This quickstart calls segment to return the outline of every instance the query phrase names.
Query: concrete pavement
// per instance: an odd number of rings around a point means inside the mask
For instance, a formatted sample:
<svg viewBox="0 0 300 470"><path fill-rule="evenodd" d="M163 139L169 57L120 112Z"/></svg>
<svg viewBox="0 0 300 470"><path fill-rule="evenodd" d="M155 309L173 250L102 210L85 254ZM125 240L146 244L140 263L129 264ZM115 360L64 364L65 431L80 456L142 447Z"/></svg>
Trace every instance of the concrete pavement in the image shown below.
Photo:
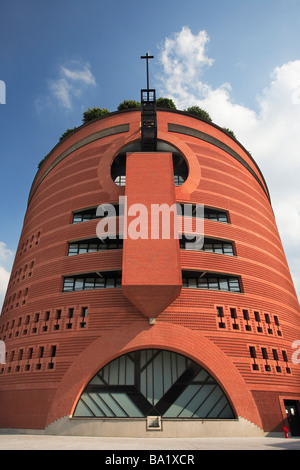
<svg viewBox="0 0 300 470"><path fill-rule="evenodd" d="M198 450L300 450L300 438L292 438L288 439L284 438L262 437L222 438L133 438L116 438L73 436L30 435L26 434L0 434L0 450L96 450L109 451L113 450L120 451L137 451L141 450L150 451L166 450L175 451L187 451L194 452Z"/></svg>

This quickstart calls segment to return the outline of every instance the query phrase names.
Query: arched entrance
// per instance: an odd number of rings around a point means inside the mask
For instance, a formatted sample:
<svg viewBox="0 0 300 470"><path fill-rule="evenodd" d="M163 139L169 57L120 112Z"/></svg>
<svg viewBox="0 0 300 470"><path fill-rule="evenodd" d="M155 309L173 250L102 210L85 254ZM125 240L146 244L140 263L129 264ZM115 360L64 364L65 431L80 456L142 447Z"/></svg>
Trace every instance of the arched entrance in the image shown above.
<svg viewBox="0 0 300 470"><path fill-rule="evenodd" d="M217 436L228 436L261 435L262 431L261 421L255 402L249 389L243 378L225 354L211 341L198 331L194 331L171 323L158 322L154 325L146 327L146 320L114 329L112 341L112 331L98 338L83 351L69 368L59 386L54 396L47 420L47 432L54 434L67 434L103 436L148 436L146 426L148 419L151 415L139 418L115 418L103 416L95 419L92 414L86 417L75 416L80 400L89 384L98 373L114 361L138 351L149 350L163 350L185 358L204 370L209 376L208 380L215 380L230 404L235 419L215 419L175 418L163 416L156 419L162 423L162 432L155 434L164 437L197 437L206 435ZM151 357L151 364L146 369L149 375L152 366L157 377L159 360L163 366L168 360ZM196 374L192 379L187 381L186 391L191 390L195 385ZM174 399L172 404L178 404L180 395L178 395L178 402ZM180 399L184 399L187 395L183 394ZM175 388L176 379L172 379ZM183 405L181 409L189 407Z"/></svg>
<svg viewBox="0 0 300 470"><path fill-rule="evenodd" d="M231 419L235 418L233 411L222 389L213 377L201 366L189 358L171 351L160 349L142 349L120 356L107 364L95 375L85 388L81 395L74 412L74 417L89 418L140 418L148 416L160 416L166 418L223 419Z"/></svg>

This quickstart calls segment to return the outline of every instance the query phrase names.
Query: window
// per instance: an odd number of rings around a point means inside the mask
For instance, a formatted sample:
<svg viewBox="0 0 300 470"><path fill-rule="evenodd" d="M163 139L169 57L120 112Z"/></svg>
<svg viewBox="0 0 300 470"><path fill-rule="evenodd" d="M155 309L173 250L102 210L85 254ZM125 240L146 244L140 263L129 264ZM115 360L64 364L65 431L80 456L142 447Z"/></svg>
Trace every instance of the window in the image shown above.
<svg viewBox="0 0 300 470"><path fill-rule="evenodd" d="M214 221L220 222L227 223L229 222L228 215L226 211L219 209L213 209L206 207L204 207L204 219L208 219ZM183 215L184 213L183 203L179 203L177 204L178 212L179 214ZM192 204L192 215L193 217L197 217L197 206L196 204Z"/></svg>
<svg viewBox="0 0 300 470"><path fill-rule="evenodd" d="M256 322L259 323L261 322L260 315L258 311L254 311L254 314ZM257 332L263 333L261 332L263 332L263 328L261 326L257 326Z"/></svg>
<svg viewBox="0 0 300 470"><path fill-rule="evenodd" d="M107 238L107 239L102 241L98 238L94 239L95 238L87 240L69 243L68 256L71 256L81 254L113 249L123 249L123 240L118 238L116 239Z"/></svg>
<svg viewBox="0 0 300 470"><path fill-rule="evenodd" d="M274 360L278 361L279 359L278 353L276 349L272 349L273 356Z"/></svg>
<svg viewBox="0 0 300 470"><path fill-rule="evenodd" d="M246 322L245 327L246 331L250 331L252 330L251 325L248 324L250 323L248 323L250 319L249 313L247 309L243 309L243 317Z"/></svg>
<svg viewBox="0 0 300 470"><path fill-rule="evenodd" d="M265 313L265 319L266 323L270 324L270 318L269 314Z"/></svg>
<svg viewBox="0 0 300 470"><path fill-rule="evenodd" d="M252 346L250 346L249 349L251 358L255 358L257 357L256 354L256 348Z"/></svg>
<svg viewBox="0 0 300 470"><path fill-rule="evenodd" d="M286 351L282 350L282 356L284 361L287 362L288 362L288 359Z"/></svg>
<svg viewBox="0 0 300 470"><path fill-rule="evenodd" d="M205 208L204 211L204 218L207 219L220 222L227 223L228 223L228 219L227 212L218 209L214 210L216 209Z"/></svg>
<svg viewBox="0 0 300 470"><path fill-rule="evenodd" d="M97 216L97 207L87 209L83 209L80 211L73 212L73 219L72 223L75 224L100 218L102 217ZM120 205L116 204L114 206L116 215L120 214L119 213L119 206ZM106 217L109 214L105 214Z"/></svg>
<svg viewBox="0 0 300 470"><path fill-rule="evenodd" d="M224 315L223 307L217 307L217 316L221 318L225 316Z"/></svg>
<svg viewBox="0 0 300 470"><path fill-rule="evenodd" d="M261 348L263 358L266 359L268 359L268 356L267 349L263 347L264 348Z"/></svg>
<svg viewBox="0 0 300 470"><path fill-rule="evenodd" d="M87 317L88 309L87 307L82 307L81 310L81 319L80 326L81 328L85 328L86 327L86 323L85 318Z"/></svg>
<svg viewBox="0 0 300 470"><path fill-rule="evenodd" d="M237 315L236 308L230 308L231 318L236 319L237 317Z"/></svg>
<svg viewBox="0 0 300 470"><path fill-rule="evenodd" d="M220 320L218 324L219 328L224 328L226 327L225 323L223 319L224 318L224 314L223 307L217 307L217 317L221 319Z"/></svg>
<svg viewBox="0 0 300 470"><path fill-rule="evenodd" d="M237 313L236 308L230 308L231 319L232 317L234 320L233 324L232 325L233 329L239 330L237 329L239 329L239 325L236 321L237 317Z"/></svg>
<svg viewBox="0 0 300 470"><path fill-rule="evenodd" d="M109 272L103 271L105 272L91 273L85 274L67 277L64 278L63 288L63 292L67 292L83 290L101 289L110 288L114 288L121 287L122 280L121 271L115 271Z"/></svg>
<svg viewBox="0 0 300 470"><path fill-rule="evenodd" d="M185 181L183 177L180 175L174 174L174 182L175 186L181 186L184 182Z"/></svg>
<svg viewBox="0 0 300 470"><path fill-rule="evenodd" d="M259 366L258 365L255 361L255 360L257 356L256 352L256 348L253 346L249 346L250 357L253 359L252 368L254 370L259 370Z"/></svg>
<svg viewBox="0 0 300 470"><path fill-rule="evenodd" d="M125 186L126 184L126 176L124 175L119 175L115 177L114 181L116 185L121 186Z"/></svg>
<svg viewBox="0 0 300 470"><path fill-rule="evenodd" d="M267 363L268 357L268 353L266 348L264 347L262 347L261 350L263 358L266 360L265 369L268 372L272 371L271 370L271 366Z"/></svg>
<svg viewBox="0 0 300 470"><path fill-rule="evenodd" d="M50 361L47 366L48 369L54 369L54 363L53 359L56 355L56 351L57 349L56 345L52 345L50 349Z"/></svg>
<svg viewBox="0 0 300 470"><path fill-rule="evenodd" d="M74 308L69 308L68 314L68 318L73 318L74 314Z"/></svg>
<svg viewBox="0 0 300 470"><path fill-rule="evenodd" d="M61 310L59 309L57 310L56 311L56 318L57 320L61 318Z"/></svg>
<svg viewBox="0 0 300 470"><path fill-rule="evenodd" d="M201 251L213 253L224 254L232 256L234 255L233 244L232 242L222 241L214 239L205 238L203 245L200 249ZM180 240L180 249L188 249L190 250L194 248L189 244L193 243L193 240L190 240L183 236ZM195 242L195 250L198 250L197 245Z"/></svg>
<svg viewBox="0 0 300 470"><path fill-rule="evenodd" d="M112 164L111 169L111 175L112 179L116 185L121 186L126 186L126 154L129 152L141 152L141 141L137 141L128 145L119 152L116 156ZM175 186L181 186L186 180L188 176L188 167L184 157L178 152L178 150L166 142L158 141L157 144L157 152L164 153L162 152L172 153L173 164L174 182Z"/></svg>
<svg viewBox="0 0 300 470"><path fill-rule="evenodd" d="M97 418L101 417L114 418L136 418L150 416L162 416L166 418L211 419L231 419L235 417L228 401L222 389L213 377L197 363L186 357L170 351L153 349L134 351L115 359L100 370L87 385L78 402L74 413L74 417L82 417Z"/></svg>
<svg viewBox="0 0 300 470"><path fill-rule="evenodd" d="M207 273L192 271L183 271L182 275L183 281L183 287L192 288L214 290L226 291L235 292L241 292L241 290L239 278L231 276L215 274L211 273Z"/></svg>
<svg viewBox="0 0 300 470"><path fill-rule="evenodd" d="M92 209L87 209L79 212L75 212L73 215L73 224L79 223L80 222L92 220L97 218L96 213L97 208L96 207Z"/></svg>

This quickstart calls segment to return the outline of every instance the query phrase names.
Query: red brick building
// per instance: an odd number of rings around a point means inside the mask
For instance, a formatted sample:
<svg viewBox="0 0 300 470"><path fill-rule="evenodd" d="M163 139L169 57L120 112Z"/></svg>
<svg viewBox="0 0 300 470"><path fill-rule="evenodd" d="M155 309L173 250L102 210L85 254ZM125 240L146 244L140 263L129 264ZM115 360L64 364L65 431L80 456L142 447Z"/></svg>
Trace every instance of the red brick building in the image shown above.
<svg viewBox="0 0 300 470"><path fill-rule="evenodd" d="M27 211L0 319L0 339L6 344L6 364L0 364L0 427L52 433L103 435L207 436L260 435L283 432L283 425L289 426L292 434L299 435L300 365L293 362L293 342L300 338L300 309L274 217L267 186L257 164L241 144L216 125L179 111L157 110L155 148L148 147L139 108L113 113L83 125L55 146L35 176L29 196ZM193 209L203 205L204 239L202 249L191 249L184 232L178 241L175 237L98 239L97 234L97 207L102 204L114 204L121 228L124 219L118 202L126 195L128 207L138 203L149 209L152 204L191 204ZM126 214L128 226L136 217Z"/></svg>

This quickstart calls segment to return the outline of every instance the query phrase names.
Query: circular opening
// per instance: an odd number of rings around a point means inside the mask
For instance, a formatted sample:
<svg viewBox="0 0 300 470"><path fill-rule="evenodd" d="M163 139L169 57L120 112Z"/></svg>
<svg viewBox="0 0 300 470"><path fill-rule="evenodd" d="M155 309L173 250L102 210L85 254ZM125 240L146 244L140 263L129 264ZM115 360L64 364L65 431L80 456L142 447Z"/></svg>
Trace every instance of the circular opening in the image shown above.
<svg viewBox="0 0 300 470"><path fill-rule="evenodd" d="M164 153L172 153L173 161L174 178L174 182L175 186L181 186L186 180L188 176L188 167L185 159L183 155L174 147L167 143L162 141L158 141L157 146L157 152ZM125 186L126 182L126 152L141 152L141 141L136 142L132 143L125 147L118 153L113 162L111 168L111 176L116 185L121 186Z"/></svg>

